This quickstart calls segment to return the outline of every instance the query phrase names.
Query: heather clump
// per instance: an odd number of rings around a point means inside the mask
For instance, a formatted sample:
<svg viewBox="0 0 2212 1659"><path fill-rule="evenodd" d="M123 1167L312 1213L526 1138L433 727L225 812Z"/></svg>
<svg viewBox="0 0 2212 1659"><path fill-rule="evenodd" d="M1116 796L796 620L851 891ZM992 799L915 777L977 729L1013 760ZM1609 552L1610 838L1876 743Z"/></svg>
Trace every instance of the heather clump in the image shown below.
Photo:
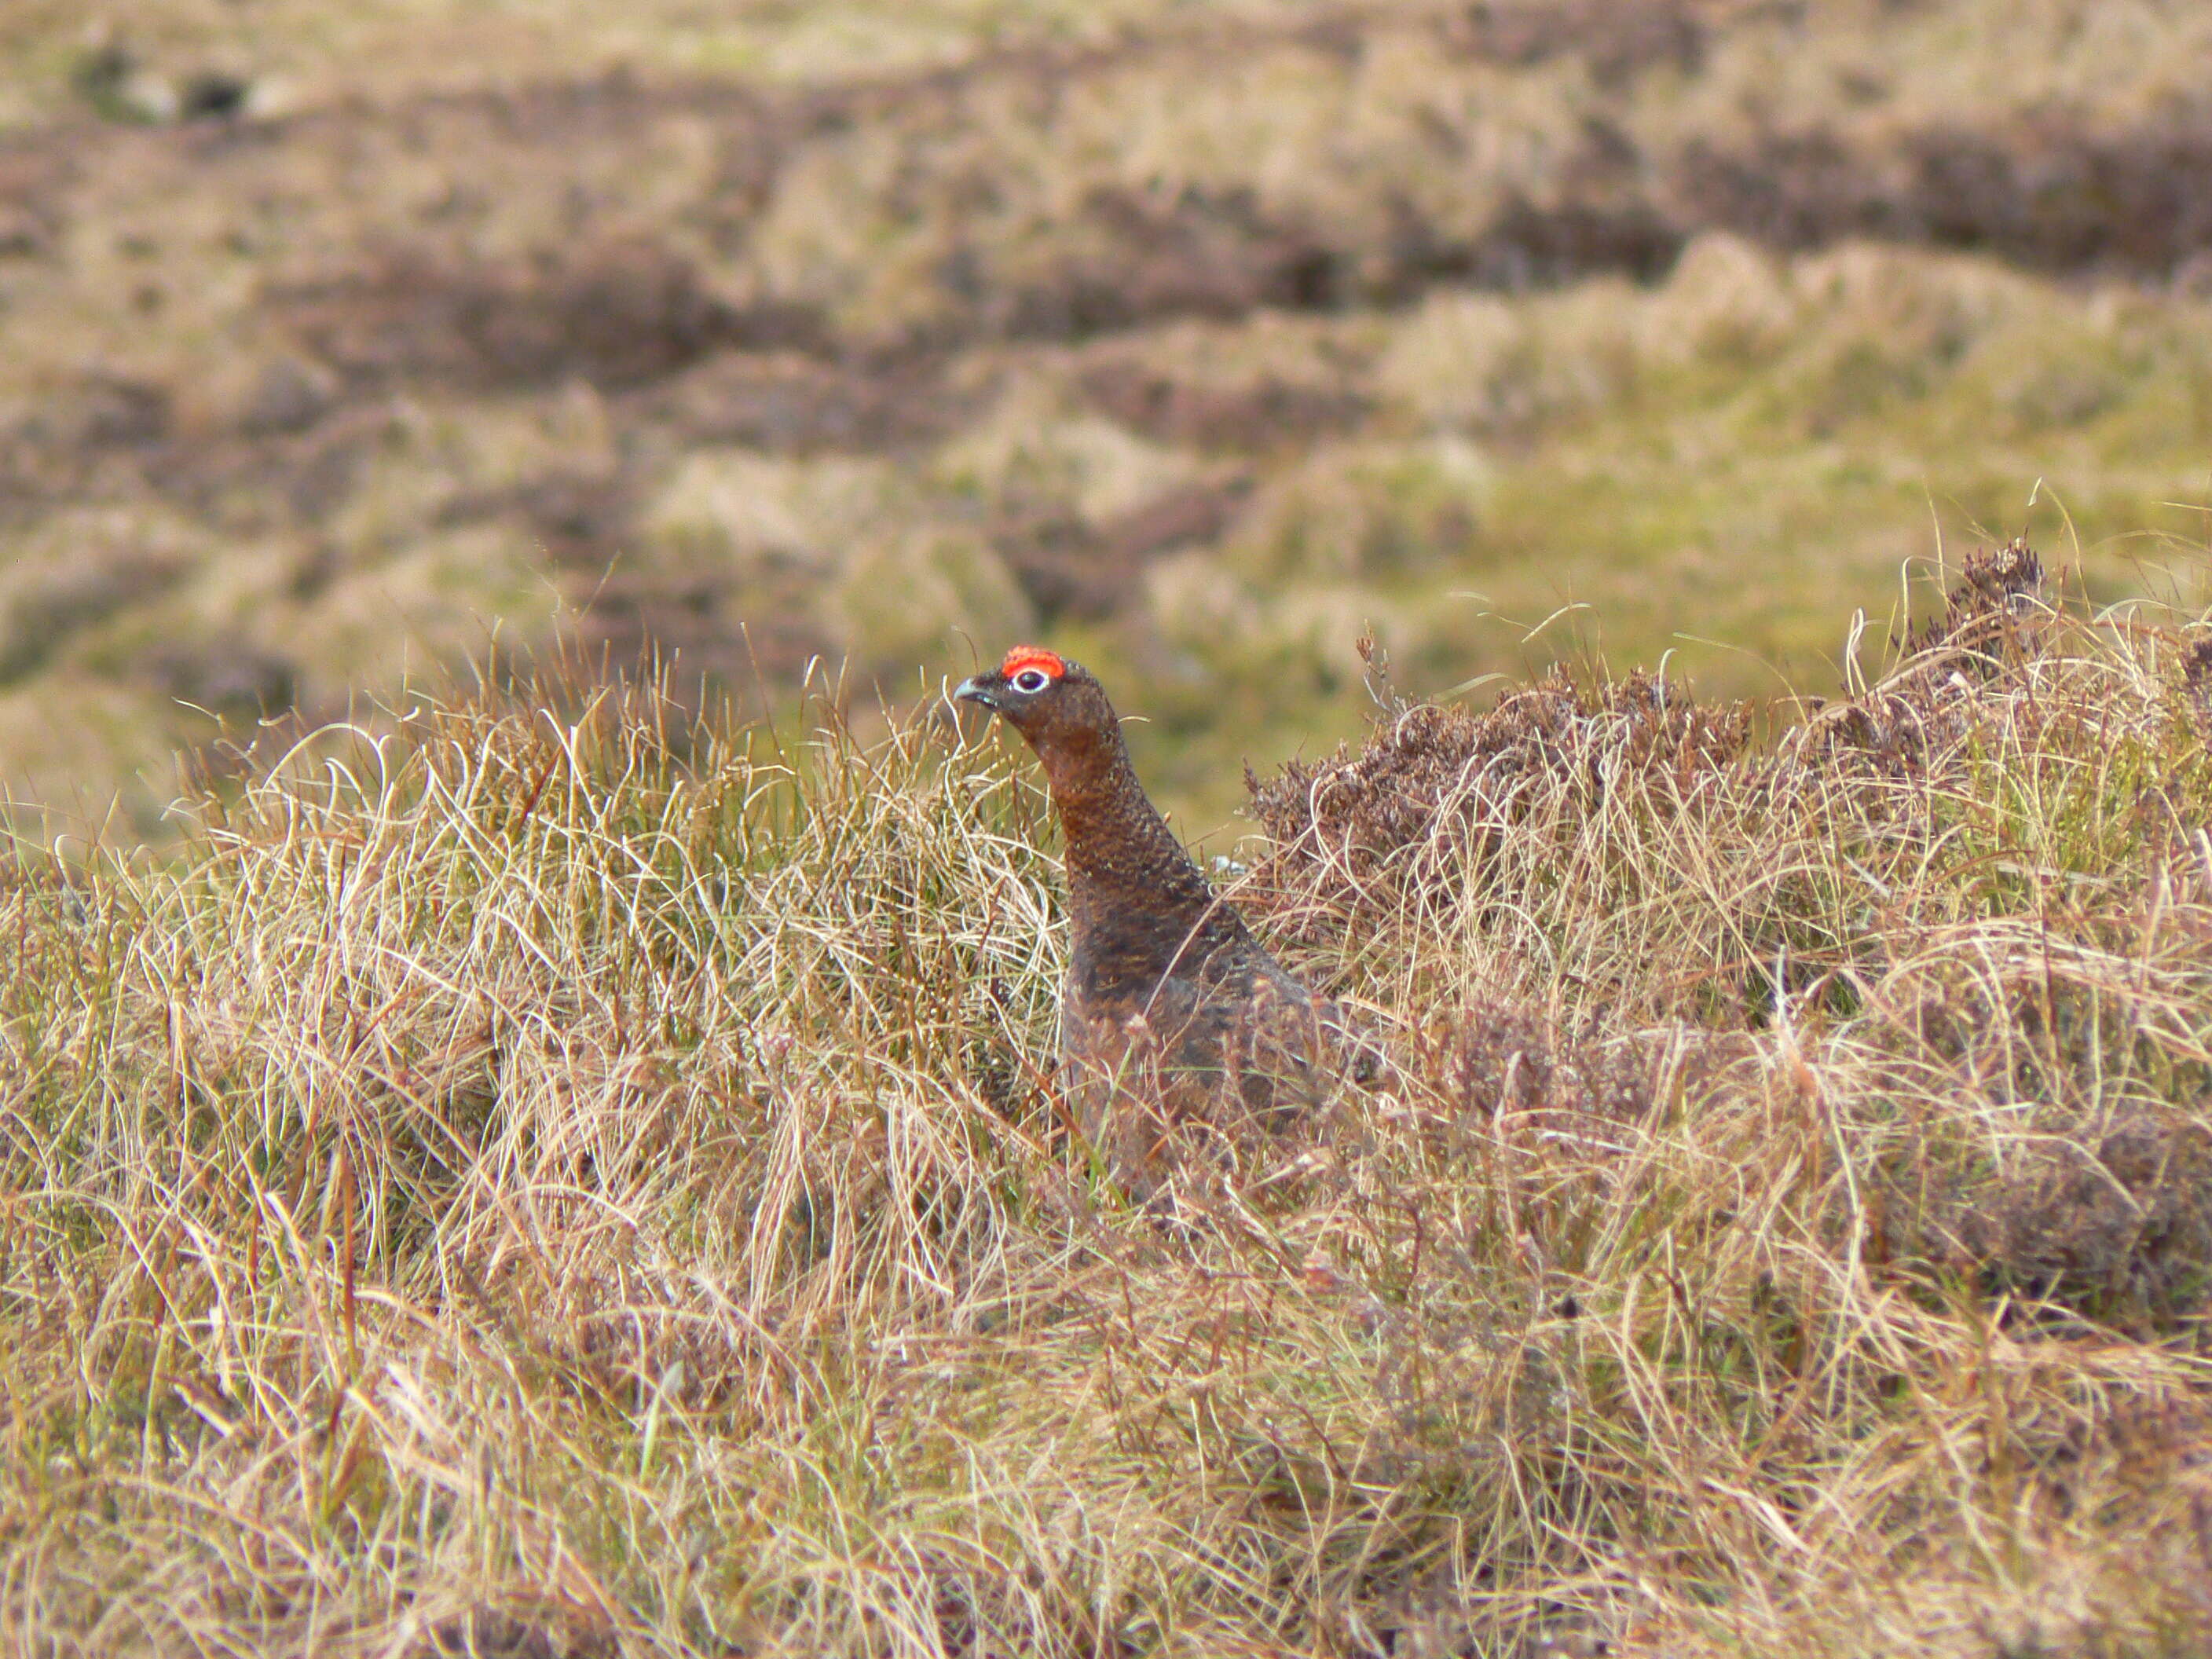
<svg viewBox="0 0 2212 1659"><path fill-rule="evenodd" d="M2022 626L2045 605L2045 573L2041 558L2024 538L2016 538L1996 550L1978 550L1966 556L1960 581L1946 595L1943 610L1906 639L1907 650L1926 653L1945 650L1985 656L1992 641L2002 641L2021 652L2033 647L2033 635Z"/></svg>
<svg viewBox="0 0 2212 1659"><path fill-rule="evenodd" d="M1955 1261L1964 1261L1990 1288L2077 1311L2103 1324L2160 1333L2185 1328L2212 1304L2212 1131L2198 1114L2144 1107L2115 1121L2084 1145L2063 1140L2026 1154L1955 1218Z"/></svg>
<svg viewBox="0 0 2212 1659"><path fill-rule="evenodd" d="M1599 1027L1576 1031L1526 1003L1480 999L1427 1018L1389 1047L1401 1069L1395 1079L1417 1097L1434 1128L1464 1136L1511 1133L1565 1137L1604 1133L1605 1125L1642 1123L1674 1111L1694 1111L1746 1081L1731 1068L1754 1058L1755 1049L1743 1039L1677 1028L1624 1033Z"/></svg>
<svg viewBox="0 0 2212 1659"><path fill-rule="evenodd" d="M2046 623L2057 619L2045 593L2042 559L2017 538L1999 549L1978 550L1967 556L1960 581L1945 594L1941 610L1896 642L1902 659L1896 672L1864 695L1819 709L1795 751L1801 759L1848 767L1868 763L1899 777L1961 754L1971 735L1987 729L1990 718L2000 713L2008 722L2039 718L2042 711L2032 696L2037 663L2048 644Z"/></svg>
<svg viewBox="0 0 2212 1659"><path fill-rule="evenodd" d="M1275 779L1250 781L1251 808L1272 843L1261 884L1292 890L1338 922L1361 911L1374 913L1461 883L1481 885L1486 862L1532 829L1571 834L1572 822L1624 800L1662 816L1686 809L1748 744L1752 722L1746 705L1700 706L1686 691L1640 671L1590 692L1558 672L1532 685L1510 690L1484 714L1394 697L1356 756L1347 747L1319 763L1290 762Z"/></svg>
<svg viewBox="0 0 2212 1659"><path fill-rule="evenodd" d="M2192 720L2200 732L2212 735L2212 635L2196 639L2181 652L2181 690Z"/></svg>

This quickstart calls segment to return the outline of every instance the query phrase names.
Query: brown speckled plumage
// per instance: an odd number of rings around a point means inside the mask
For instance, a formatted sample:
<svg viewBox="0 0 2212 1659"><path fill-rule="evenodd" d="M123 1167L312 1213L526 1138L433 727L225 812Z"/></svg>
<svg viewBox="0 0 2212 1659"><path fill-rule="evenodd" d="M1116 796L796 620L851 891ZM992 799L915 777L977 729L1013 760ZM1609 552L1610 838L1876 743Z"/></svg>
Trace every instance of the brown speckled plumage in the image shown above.
<svg viewBox="0 0 2212 1659"><path fill-rule="evenodd" d="M1249 1123L1277 1123L1313 1101L1328 1010L1254 938L1234 907L1218 896L1146 796L1132 768L1115 711L1097 679L1079 665L1034 647L1017 647L997 670L965 681L955 695L996 710L1018 729L1039 757L1064 833L1071 917L1071 963L1063 999L1063 1057L1086 1130L1123 1175L1145 1186L1176 1126L1196 1121L1227 1132Z"/></svg>

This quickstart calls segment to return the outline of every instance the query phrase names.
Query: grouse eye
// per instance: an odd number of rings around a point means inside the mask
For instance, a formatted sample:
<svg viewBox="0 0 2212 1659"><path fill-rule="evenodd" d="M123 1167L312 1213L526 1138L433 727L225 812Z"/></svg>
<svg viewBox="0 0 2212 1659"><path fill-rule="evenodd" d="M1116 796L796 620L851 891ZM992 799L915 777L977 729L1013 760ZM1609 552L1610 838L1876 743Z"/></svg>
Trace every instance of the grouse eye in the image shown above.
<svg viewBox="0 0 2212 1659"><path fill-rule="evenodd" d="M1050 682L1048 677L1039 668L1028 668L1014 675L1010 683L1015 690L1025 695L1034 695L1045 690Z"/></svg>

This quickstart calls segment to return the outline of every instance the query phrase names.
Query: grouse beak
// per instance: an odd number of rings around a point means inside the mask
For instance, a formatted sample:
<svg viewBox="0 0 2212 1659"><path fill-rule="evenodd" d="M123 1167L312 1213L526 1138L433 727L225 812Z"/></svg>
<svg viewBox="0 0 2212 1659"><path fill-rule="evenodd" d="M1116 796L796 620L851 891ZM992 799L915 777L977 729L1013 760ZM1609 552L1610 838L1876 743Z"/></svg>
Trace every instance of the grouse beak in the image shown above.
<svg viewBox="0 0 2212 1659"><path fill-rule="evenodd" d="M963 680L952 694L955 701L965 700L977 702L990 709L997 710L1000 708L994 689L981 676L975 676Z"/></svg>

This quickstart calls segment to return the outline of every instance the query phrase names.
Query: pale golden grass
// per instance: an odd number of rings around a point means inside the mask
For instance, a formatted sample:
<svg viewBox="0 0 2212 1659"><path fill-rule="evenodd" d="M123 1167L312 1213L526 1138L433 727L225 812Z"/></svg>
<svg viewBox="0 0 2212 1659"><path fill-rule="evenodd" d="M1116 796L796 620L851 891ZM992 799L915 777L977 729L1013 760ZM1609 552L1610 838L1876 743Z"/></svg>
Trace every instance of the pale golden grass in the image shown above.
<svg viewBox="0 0 2212 1659"><path fill-rule="evenodd" d="M1668 756L1631 700L1573 717L1507 770L1463 777L1435 833L1377 866L1315 866L1261 905L1269 932L1381 1031L1391 1063L1335 1103L1320 1134L1224 1173L1172 1232L1118 1196L1067 1133L1048 1077L1062 945L1046 818L1022 757L928 718L862 744L833 720L796 747L693 721L649 684L576 706L555 678L322 733L202 818L175 866L14 866L0 902L0 1644L23 1653L536 1651L895 1655L1534 1652L2190 1653L2212 1634L2194 1200L2118 1164L2110 1132L2155 1120L2176 1161L2200 1138L2212 1032L2212 788L2169 623L2041 619L2033 639L1915 658L1863 699L1718 764ZM2031 1283L2036 1244L1973 1221L2021 1214L2069 1146L2156 1224ZM1877 737L1917 721L1921 759L1892 766Z"/></svg>

